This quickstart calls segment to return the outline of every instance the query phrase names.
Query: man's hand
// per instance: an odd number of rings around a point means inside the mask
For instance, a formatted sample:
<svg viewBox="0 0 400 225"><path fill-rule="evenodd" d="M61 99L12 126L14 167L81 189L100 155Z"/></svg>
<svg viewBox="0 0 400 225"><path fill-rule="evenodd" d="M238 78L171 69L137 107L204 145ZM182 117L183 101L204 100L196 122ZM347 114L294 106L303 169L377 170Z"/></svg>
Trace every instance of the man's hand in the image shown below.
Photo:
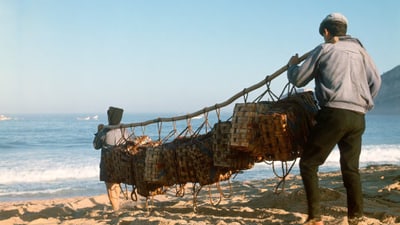
<svg viewBox="0 0 400 225"><path fill-rule="evenodd" d="M288 67L292 65L296 65L299 64L299 57L297 53L296 55L292 56L289 61L288 63Z"/></svg>

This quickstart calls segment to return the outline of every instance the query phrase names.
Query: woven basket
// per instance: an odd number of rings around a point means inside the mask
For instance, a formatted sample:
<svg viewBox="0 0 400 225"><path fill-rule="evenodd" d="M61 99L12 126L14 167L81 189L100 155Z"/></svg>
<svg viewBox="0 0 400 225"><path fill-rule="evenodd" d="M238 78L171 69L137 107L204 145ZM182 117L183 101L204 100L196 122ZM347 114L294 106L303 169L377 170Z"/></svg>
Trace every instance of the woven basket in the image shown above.
<svg viewBox="0 0 400 225"><path fill-rule="evenodd" d="M208 185L223 181L225 181L229 179L233 173L229 168L212 166L207 169L202 170L202 174L199 177L199 182L197 182L201 185Z"/></svg>
<svg viewBox="0 0 400 225"><path fill-rule="evenodd" d="M162 146L157 146L159 147L147 147L146 150L145 164L144 177L144 181L146 182L153 183L157 183L163 185L167 185L166 166L163 155L163 150Z"/></svg>
<svg viewBox="0 0 400 225"><path fill-rule="evenodd" d="M168 169L166 170L167 174L167 182L170 184L184 184L188 182L197 182L197 180L195 172L194 163L191 159L192 149L192 144L193 138L184 137L182 138L178 138L171 142L163 145L164 149L164 159Z"/></svg>
<svg viewBox="0 0 400 225"><path fill-rule="evenodd" d="M230 146L232 122L228 121L223 122L215 123L213 130L213 156L214 166L227 168L232 171L243 170L249 169L253 167L255 163L255 157L251 156L248 152L238 151Z"/></svg>
<svg viewBox="0 0 400 225"><path fill-rule="evenodd" d="M134 171L133 170L132 166L133 154L132 154L128 151L127 150L126 146L117 146L112 151L114 171L116 177L119 182L117 183L124 183L132 185L135 184L133 176Z"/></svg>
<svg viewBox="0 0 400 225"><path fill-rule="evenodd" d="M225 121L227 122L219 122L214 125L213 130L213 149L212 147L213 153L213 160L214 166L227 167L231 167L232 163L231 160L233 159L231 158L232 152L229 145L230 139L230 132L232 125L233 124L229 121Z"/></svg>
<svg viewBox="0 0 400 225"><path fill-rule="evenodd" d="M123 183L131 185L135 184L134 174L135 172L132 165L133 156L138 152L138 148L143 147L150 147L157 146L159 143L151 141L151 139L147 136L138 136L132 141L127 141L125 144L113 147L112 149L107 152L106 161L107 170L108 178L107 182L119 183Z"/></svg>
<svg viewBox="0 0 400 225"><path fill-rule="evenodd" d="M100 173L104 175L102 176L104 177L100 178L106 182L115 183L120 183L120 181L116 175L114 165L113 158L113 154L112 150L114 149L109 149L107 150L102 150L101 160L104 164L104 168L101 169L104 170Z"/></svg>
<svg viewBox="0 0 400 225"><path fill-rule="evenodd" d="M267 160L278 161L290 161L300 157L305 145L310 129L313 124L313 119L318 109L318 108L313 98L312 92L304 92L289 97L280 101L271 103L268 111L264 113L259 113L256 119L249 123L250 130L248 138L249 144L248 148L253 156L263 157Z"/></svg>
<svg viewBox="0 0 400 225"><path fill-rule="evenodd" d="M213 153L212 149L213 143L213 133L209 131L209 133L192 137L185 137L176 139L172 142L163 145L164 160L167 168L167 178L169 184L184 184L189 182L204 185L214 183L221 180L228 179L231 174L230 169L219 168L213 165Z"/></svg>
<svg viewBox="0 0 400 225"><path fill-rule="evenodd" d="M242 151L246 152L250 151L248 148L250 143L249 142L249 136L252 128L248 126L255 121L260 113L264 113L268 112L269 104L261 103L239 103L235 105L232 121L232 126L230 130L230 149L237 151Z"/></svg>
<svg viewBox="0 0 400 225"><path fill-rule="evenodd" d="M134 175L135 185L138 194L145 197L152 196L163 193L163 185L162 185L155 183L149 183L145 181L145 167L146 152L147 148L145 147L139 147L137 153L133 156L132 165L133 168L135 172Z"/></svg>
<svg viewBox="0 0 400 225"><path fill-rule="evenodd" d="M132 165L132 154L127 151L126 145L121 146L117 146L113 147L105 152L103 158L106 168L106 176L105 182L118 183L134 184Z"/></svg>
<svg viewBox="0 0 400 225"><path fill-rule="evenodd" d="M111 149L105 150L104 156L102 156L106 167L106 177L105 181L115 183L124 183L132 185L135 185L134 172L132 165L133 156L138 152L137 148L145 146L155 146L159 144L156 142L152 142L148 136L139 136L132 140L128 140L125 144L112 147Z"/></svg>
<svg viewBox="0 0 400 225"><path fill-rule="evenodd" d="M235 151L230 157L230 162L231 164L229 168L233 171L245 170L250 169L254 167L256 161L258 161L256 157L252 156L249 152L245 152Z"/></svg>
<svg viewBox="0 0 400 225"><path fill-rule="evenodd" d="M204 185L214 183L219 179L217 175L214 171L215 170L213 160L213 153L212 149L213 141L213 136L212 132L196 137L193 141L191 159L193 161L196 174L197 181L200 185Z"/></svg>

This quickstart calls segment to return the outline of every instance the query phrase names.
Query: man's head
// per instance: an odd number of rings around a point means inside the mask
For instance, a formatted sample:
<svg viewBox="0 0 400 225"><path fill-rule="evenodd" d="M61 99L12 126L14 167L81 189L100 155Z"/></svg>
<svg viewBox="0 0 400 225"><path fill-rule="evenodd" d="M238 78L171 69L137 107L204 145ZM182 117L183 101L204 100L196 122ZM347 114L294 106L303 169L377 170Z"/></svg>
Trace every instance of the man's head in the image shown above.
<svg viewBox="0 0 400 225"><path fill-rule="evenodd" d="M108 118L109 125L118 125L121 121L123 113L123 109L114 107L109 107L108 112L107 110Z"/></svg>
<svg viewBox="0 0 400 225"><path fill-rule="evenodd" d="M324 19L321 23L319 28L319 32L323 37L324 35L325 29L329 32L332 37L335 36L345 36L347 32L347 26L348 22L346 17L343 15L339 13L332 13L327 16Z"/></svg>

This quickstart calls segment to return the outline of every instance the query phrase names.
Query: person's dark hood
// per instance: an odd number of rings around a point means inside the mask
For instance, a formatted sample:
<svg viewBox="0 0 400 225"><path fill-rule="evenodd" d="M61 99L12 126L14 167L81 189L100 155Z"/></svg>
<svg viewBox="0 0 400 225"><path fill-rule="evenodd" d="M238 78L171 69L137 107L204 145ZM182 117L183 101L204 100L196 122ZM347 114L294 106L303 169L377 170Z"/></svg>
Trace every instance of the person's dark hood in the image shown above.
<svg viewBox="0 0 400 225"><path fill-rule="evenodd" d="M109 107L108 112L107 110L108 120L109 125L116 125L120 124L120 123L122 119L123 113L123 109L114 107Z"/></svg>

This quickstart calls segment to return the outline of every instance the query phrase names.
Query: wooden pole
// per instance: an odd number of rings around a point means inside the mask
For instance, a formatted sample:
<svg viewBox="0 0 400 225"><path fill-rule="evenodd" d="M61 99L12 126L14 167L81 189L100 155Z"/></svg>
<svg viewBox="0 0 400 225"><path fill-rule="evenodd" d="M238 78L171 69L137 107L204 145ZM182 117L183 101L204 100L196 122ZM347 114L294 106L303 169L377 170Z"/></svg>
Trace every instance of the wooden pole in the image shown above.
<svg viewBox="0 0 400 225"><path fill-rule="evenodd" d="M230 98L223 102L210 107L206 107L193 113L188 114L179 116L162 118L162 117L142 122L131 123L127 124L113 125L108 125L104 127L109 129L122 128L136 127L140 126L144 126L155 123L164 122L170 122L188 119L195 117L214 110L225 107L244 95L253 91L261 87L267 83L271 81L283 73L288 70L288 65L285 65L278 70L261 81L239 92ZM311 52L307 52L307 53L303 55L299 58L299 62L301 62L307 58L310 53Z"/></svg>

